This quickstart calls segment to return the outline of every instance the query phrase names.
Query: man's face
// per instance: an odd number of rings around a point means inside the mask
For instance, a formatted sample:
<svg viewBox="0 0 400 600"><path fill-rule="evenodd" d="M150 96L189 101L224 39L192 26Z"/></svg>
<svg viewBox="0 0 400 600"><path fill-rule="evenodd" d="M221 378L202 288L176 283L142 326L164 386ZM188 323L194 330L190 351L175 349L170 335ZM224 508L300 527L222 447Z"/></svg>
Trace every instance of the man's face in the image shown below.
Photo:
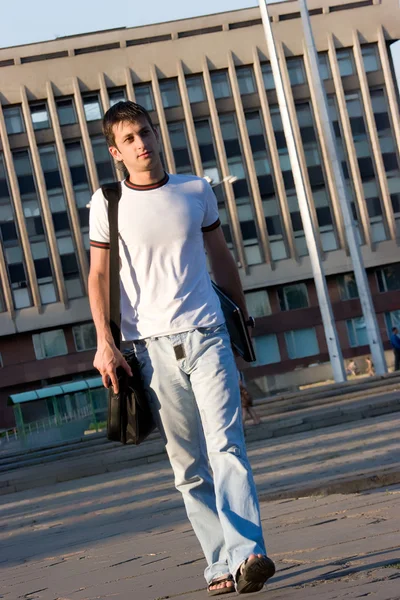
<svg viewBox="0 0 400 600"><path fill-rule="evenodd" d="M396 328L395 327L393 331L395 335L398 335L398 329Z"/></svg>
<svg viewBox="0 0 400 600"><path fill-rule="evenodd" d="M137 121L133 122L124 121L119 123L113 127L113 131L115 139L115 145L109 148L111 155L117 160L123 162L131 175L152 170L160 164L160 150L157 132L153 129L145 117L139 117Z"/></svg>

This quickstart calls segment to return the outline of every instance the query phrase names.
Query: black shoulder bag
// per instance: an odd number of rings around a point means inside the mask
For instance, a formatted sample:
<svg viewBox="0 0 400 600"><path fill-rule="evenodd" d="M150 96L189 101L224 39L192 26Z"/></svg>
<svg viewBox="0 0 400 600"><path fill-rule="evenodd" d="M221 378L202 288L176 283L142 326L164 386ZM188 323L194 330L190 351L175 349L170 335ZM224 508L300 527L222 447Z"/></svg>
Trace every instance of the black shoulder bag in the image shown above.
<svg viewBox="0 0 400 600"><path fill-rule="evenodd" d="M115 394L111 385L109 389L108 404L107 436L109 440L118 441L124 444L140 444L155 429L156 425L153 419L148 400L148 394L144 386L139 363L133 350L123 355L132 370L132 377L129 376L123 368L118 368L117 373L119 388L119 393ZM118 230L118 204L122 193L120 181L101 186L104 196L108 202L108 213L110 236L110 325L115 345L119 350L121 337L120 326L121 319L120 310L120 292Z"/></svg>

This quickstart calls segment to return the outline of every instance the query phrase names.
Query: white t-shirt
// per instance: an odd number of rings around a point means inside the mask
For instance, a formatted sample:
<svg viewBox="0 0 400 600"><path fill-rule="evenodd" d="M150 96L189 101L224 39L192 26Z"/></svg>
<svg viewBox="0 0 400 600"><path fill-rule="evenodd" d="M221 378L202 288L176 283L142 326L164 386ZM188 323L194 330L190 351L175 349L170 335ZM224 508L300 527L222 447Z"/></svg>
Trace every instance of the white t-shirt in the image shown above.
<svg viewBox="0 0 400 600"><path fill-rule="evenodd" d="M213 230L220 225L216 198L210 186L204 179L193 176L166 174L163 180L151 186L135 186L127 181L122 183L122 193L118 212L121 295L121 325L122 339L128 341L183 332L194 328L218 325L224 322L219 300L212 287L207 268L202 232ZM107 204L100 188L92 197L90 212L90 242L92 246L109 249L109 230Z"/></svg>

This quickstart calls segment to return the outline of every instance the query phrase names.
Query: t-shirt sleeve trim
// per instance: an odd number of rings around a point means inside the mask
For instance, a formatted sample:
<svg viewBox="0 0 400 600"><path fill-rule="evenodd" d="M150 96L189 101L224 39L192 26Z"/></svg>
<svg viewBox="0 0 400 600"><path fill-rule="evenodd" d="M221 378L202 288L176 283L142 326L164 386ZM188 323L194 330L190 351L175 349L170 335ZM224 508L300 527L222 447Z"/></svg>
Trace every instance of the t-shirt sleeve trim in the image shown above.
<svg viewBox="0 0 400 600"><path fill-rule="evenodd" d="M90 246L97 248L106 249L110 249L110 244L106 242L100 242L92 240L90 240Z"/></svg>
<svg viewBox="0 0 400 600"><path fill-rule="evenodd" d="M203 233L212 231L218 228L221 224L220 219L217 219L214 223L208 226L204 227L202 227L202 231Z"/></svg>

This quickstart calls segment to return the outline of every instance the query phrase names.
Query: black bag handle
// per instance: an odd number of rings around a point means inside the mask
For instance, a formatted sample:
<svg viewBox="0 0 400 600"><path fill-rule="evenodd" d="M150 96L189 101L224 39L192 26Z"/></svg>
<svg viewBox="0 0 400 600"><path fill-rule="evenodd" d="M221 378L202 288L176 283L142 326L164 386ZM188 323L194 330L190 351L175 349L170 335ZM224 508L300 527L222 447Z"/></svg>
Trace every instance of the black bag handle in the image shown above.
<svg viewBox="0 0 400 600"><path fill-rule="evenodd" d="M109 298L110 327L116 348L120 349L121 338L120 288L119 265L118 225L118 206L122 193L121 182L112 182L102 186L102 191L104 196L108 202L108 212L110 243L109 266L109 285L110 283Z"/></svg>

